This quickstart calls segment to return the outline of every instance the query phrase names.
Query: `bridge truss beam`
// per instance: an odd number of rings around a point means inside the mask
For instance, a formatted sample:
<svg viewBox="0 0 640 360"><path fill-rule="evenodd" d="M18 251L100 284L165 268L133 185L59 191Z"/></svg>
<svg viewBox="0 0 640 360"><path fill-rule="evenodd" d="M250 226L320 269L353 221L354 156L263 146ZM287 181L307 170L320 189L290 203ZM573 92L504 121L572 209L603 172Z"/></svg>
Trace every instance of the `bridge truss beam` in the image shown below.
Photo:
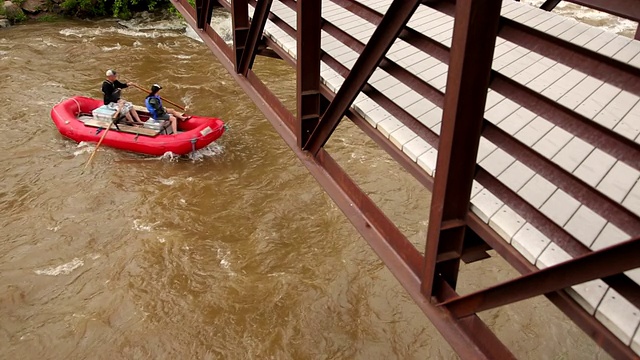
<svg viewBox="0 0 640 360"><path fill-rule="evenodd" d="M281 1L298 13L298 32L269 12L272 0L220 0L220 4L232 11L234 40L232 48L209 26L212 0L196 0L196 10L184 0L171 0L222 64L263 113L286 143L335 202L457 353L464 358L510 359L514 356L475 313L484 308L512 303L524 298L512 289L537 281L536 276L552 279L563 274L563 281L550 281L546 286L527 290L526 297L544 295L566 313L600 345L616 358L632 358L635 354L600 323L587 313L560 287L572 285L584 280L584 274L577 274L580 263L609 257L607 248L566 262L564 266L551 267L542 274L484 222L468 210L470 184L474 178L490 191L503 190L508 205L515 208L524 207L521 200L475 163L478 140L484 128L496 142L504 137L500 130L492 128L482 117L484 97L491 78L497 78L490 68L492 51L474 46L495 41L498 25L510 24L499 16L499 0L480 2L476 0L458 0L456 4L435 2L428 5L455 8L455 27L451 52L403 27L419 2L395 0L389 13L377 21L381 25L374 34L378 43L364 46L348 35L342 34L344 40L351 41L361 54L351 73L335 60L320 50L320 29L340 32L321 19L319 0ZM323 147L340 120L345 115L433 193L432 213L425 257L346 173ZM441 138L420 127L417 133L439 150L438 169L435 181L349 107L360 90L375 97L376 91L365 84L377 65L393 70L394 75L414 83L444 108L443 130ZM404 73L383 56L398 36L420 47L428 47L450 66L447 84L448 93L444 95ZM525 276L466 297L456 294L457 270L460 259L477 260L491 247ZM292 114L258 77L252 70L254 56L261 53L279 57L295 67L297 74L297 115ZM262 34L267 18L298 40L297 60ZM320 59L346 77L345 86L336 95L320 82ZM538 219L543 228L565 239L566 247L581 255L587 250L577 245L578 241L552 226L547 219ZM618 274L612 286L637 302L638 287L630 286L627 276ZM349 4L350 10L374 19L376 14L356 3L345 0L331 0L338 4ZM618 250L625 261L615 269L621 272L634 267L633 254ZM394 109L400 119L413 129L417 126L399 109ZM256 8L253 22L248 19L248 3ZM588 276L597 278L610 273L594 271ZM535 219L539 212L527 208L525 212ZM640 238L635 238L626 245L636 248ZM485 303L482 307L476 304L478 297ZM502 81L502 87L516 86ZM485 94L480 98L473 98L476 93ZM460 170L450 165L461 164ZM449 239L449 230L456 234ZM470 106L461 108L462 101ZM473 131L464 133L470 125Z"/></svg>

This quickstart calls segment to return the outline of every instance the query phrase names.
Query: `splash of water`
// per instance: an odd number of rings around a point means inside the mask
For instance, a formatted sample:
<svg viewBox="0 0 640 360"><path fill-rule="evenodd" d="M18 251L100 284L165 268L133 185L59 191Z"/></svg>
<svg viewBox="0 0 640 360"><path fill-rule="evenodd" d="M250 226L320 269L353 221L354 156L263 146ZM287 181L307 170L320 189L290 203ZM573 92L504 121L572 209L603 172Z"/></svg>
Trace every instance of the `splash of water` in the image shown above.
<svg viewBox="0 0 640 360"><path fill-rule="evenodd" d="M96 37L115 33L127 36L136 37L147 38L176 37L180 35L174 32L158 31L140 31L123 28L109 27L107 28L68 28L60 30L59 34L66 36L73 36L81 38L86 37Z"/></svg>
<svg viewBox="0 0 640 360"><path fill-rule="evenodd" d="M105 47L107 46L101 47L102 50L106 52L115 50L119 50L121 49L121 45L118 43L116 43L116 45L112 47Z"/></svg>
<svg viewBox="0 0 640 360"><path fill-rule="evenodd" d="M154 228L152 227L156 225L160 223L159 222L148 224L143 223L142 220L138 219L134 219L132 229L139 231L144 231L149 232Z"/></svg>
<svg viewBox="0 0 640 360"><path fill-rule="evenodd" d="M194 153L190 153L188 156L190 160L197 161L201 161L209 157L214 157L218 156L224 152L224 147L214 142L203 148L198 150Z"/></svg>
<svg viewBox="0 0 640 360"><path fill-rule="evenodd" d="M170 186L175 184L175 180L171 179L162 179L158 180L164 185Z"/></svg>
<svg viewBox="0 0 640 360"><path fill-rule="evenodd" d="M228 44L232 44L233 42L232 26L231 17L230 13L223 10L215 9L213 13L212 18L210 24L213 30ZM197 41L202 42L199 36L195 30L187 25L185 35Z"/></svg>
<svg viewBox="0 0 640 360"><path fill-rule="evenodd" d="M66 275L70 273L77 268L83 266L84 264L83 260L76 258L74 258L71 262L67 263L54 267L50 267L45 269L39 270L35 270L34 272L39 275L55 276L60 275Z"/></svg>

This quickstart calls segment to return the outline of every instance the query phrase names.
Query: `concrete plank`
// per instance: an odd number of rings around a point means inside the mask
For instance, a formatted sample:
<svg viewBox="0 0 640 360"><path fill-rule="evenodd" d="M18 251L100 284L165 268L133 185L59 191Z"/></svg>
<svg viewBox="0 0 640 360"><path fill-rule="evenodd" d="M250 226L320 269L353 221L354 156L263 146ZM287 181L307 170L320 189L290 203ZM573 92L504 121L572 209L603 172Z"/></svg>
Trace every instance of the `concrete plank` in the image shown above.
<svg viewBox="0 0 640 360"><path fill-rule="evenodd" d="M613 166L617 160L601 150L596 148L589 155L578 167L573 173L577 177L588 184L594 187L600 182Z"/></svg>
<svg viewBox="0 0 640 360"><path fill-rule="evenodd" d="M607 221L587 207L582 204L579 209L573 215L564 228L573 236L587 247L591 247L591 246L606 224Z"/></svg>
<svg viewBox="0 0 640 360"><path fill-rule="evenodd" d="M499 180L505 185L512 190L517 193L528 181L532 179L535 174L535 172L525 165L519 161L515 161L503 172L498 176L498 180Z"/></svg>
<svg viewBox="0 0 640 360"><path fill-rule="evenodd" d="M536 266L540 269L542 269L565 262L571 259L571 256L565 251L557 245L555 243L551 242L545 249L542 253L538 258L536 262Z"/></svg>
<svg viewBox="0 0 640 360"><path fill-rule="evenodd" d="M614 128L613 130L626 137L632 140L636 139L640 133L640 102L638 102L623 118Z"/></svg>
<svg viewBox="0 0 640 360"><path fill-rule="evenodd" d="M571 173L586 159L595 148L591 145L577 137L573 137L552 159L552 161L564 169Z"/></svg>
<svg viewBox="0 0 640 360"><path fill-rule="evenodd" d="M438 107L434 107L434 108L418 118L417 120L424 125L430 128L439 123L442 121L443 110L442 109Z"/></svg>
<svg viewBox="0 0 640 360"><path fill-rule="evenodd" d="M633 186L631 190L623 200L622 205L624 206L638 216L640 216L640 181L636 181L635 185Z"/></svg>
<svg viewBox="0 0 640 360"><path fill-rule="evenodd" d="M547 201L543 205L540 209L541 212L560 226L564 226L577 210L580 205L580 203L561 189L557 189Z"/></svg>
<svg viewBox="0 0 640 360"><path fill-rule="evenodd" d="M484 187L479 184L476 180L473 180L472 185L472 187L470 197L471 198L475 197Z"/></svg>
<svg viewBox="0 0 640 360"><path fill-rule="evenodd" d="M392 115L390 114L385 110L381 107L378 107L366 113L364 117L367 122L373 127L377 127L377 124L383 121L392 117Z"/></svg>
<svg viewBox="0 0 640 360"><path fill-rule="evenodd" d="M600 250L604 248L612 246L624 241L628 240L632 237L611 223L607 223L601 232L591 246L591 249L595 251Z"/></svg>
<svg viewBox="0 0 640 360"><path fill-rule="evenodd" d="M596 311L595 317L625 344L630 345L633 336L640 323L640 311L627 300L612 288L609 288Z"/></svg>
<svg viewBox="0 0 640 360"><path fill-rule="evenodd" d="M494 195L486 189L482 189L471 201L470 210L479 216L485 223L488 223L490 218L503 206L503 203Z"/></svg>
<svg viewBox="0 0 640 360"><path fill-rule="evenodd" d="M565 289L568 294L590 314L594 315L597 307L600 303L609 287L604 281L599 279L576 285L572 287Z"/></svg>
<svg viewBox="0 0 640 360"><path fill-rule="evenodd" d="M632 93L625 91L620 91L593 119L598 123L612 130L629 112L638 102L640 98ZM636 110L640 111L640 107Z"/></svg>
<svg viewBox="0 0 640 360"><path fill-rule="evenodd" d="M572 18L562 17L565 18L561 22L545 31L548 34L552 36L559 37L559 35L568 30L576 25L577 25L577 20L576 20Z"/></svg>
<svg viewBox="0 0 640 360"><path fill-rule="evenodd" d="M640 356L640 326L638 330L637 330L635 335L632 341L631 347L634 352L639 356Z"/></svg>
<svg viewBox="0 0 640 360"><path fill-rule="evenodd" d="M532 225L526 222L513 237L511 242L512 246L522 254L530 263L535 264L537 259L538 259L544 250L550 243L550 239L540 232Z"/></svg>
<svg viewBox="0 0 640 360"><path fill-rule="evenodd" d="M574 25L574 26L558 35L558 38L562 39L566 41L572 42L572 40L583 33L592 27L586 24L579 22Z"/></svg>
<svg viewBox="0 0 640 360"><path fill-rule="evenodd" d="M541 59L543 56L534 52L529 52L524 56L501 69L500 73L510 78L512 78L516 75L529 67Z"/></svg>
<svg viewBox="0 0 640 360"><path fill-rule="evenodd" d="M536 114L529 110L523 107L520 107L514 112L505 119L499 123L499 127L507 133L511 135L514 135L522 129L535 118L536 118Z"/></svg>
<svg viewBox="0 0 640 360"><path fill-rule="evenodd" d="M406 108L405 110L415 118L417 119L421 116L425 114L437 106L425 98L420 98L419 100Z"/></svg>
<svg viewBox="0 0 640 360"><path fill-rule="evenodd" d="M573 69L570 68L563 64L556 63L540 75L526 84L529 88L539 93L548 88Z"/></svg>
<svg viewBox="0 0 640 360"><path fill-rule="evenodd" d="M556 191L557 187L540 175L536 174L518 191L518 194L529 203L536 208L540 208L551 196Z"/></svg>
<svg viewBox="0 0 640 360"><path fill-rule="evenodd" d="M640 41L630 41L628 44L613 55L613 58L622 62L627 63L633 59L637 55L640 53Z"/></svg>
<svg viewBox="0 0 640 360"><path fill-rule="evenodd" d="M594 51L598 51L606 45L612 40L618 36L616 34L608 31L603 31L597 36L588 42L583 46L587 49Z"/></svg>
<svg viewBox="0 0 640 360"><path fill-rule="evenodd" d="M579 46L584 46L589 42L593 40L603 33L605 30L596 27L588 26L587 30L571 40L572 43Z"/></svg>
<svg viewBox="0 0 640 360"><path fill-rule="evenodd" d="M606 56L613 57L615 53L616 53L622 49L631 42L632 39L621 36L617 36L608 41L602 48L597 51Z"/></svg>
<svg viewBox="0 0 640 360"><path fill-rule="evenodd" d="M379 122L376 127L385 137L389 138L390 134L399 129L405 126L400 121L393 117L389 117L389 118Z"/></svg>
<svg viewBox="0 0 640 360"><path fill-rule="evenodd" d="M554 125L545 119L538 116L530 122L513 136L527 146L532 147L536 143L552 129Z"/></svg>
<svg viewBox="0 0 640 360"><path fill-rule="evenodd" d="M513 237L525 223L525 220L513 210L504 204L490 219L489 226L493 229L506 241L510 244Z"/></svg>
<svg viewBox="0 0 640 360"><path fill-rule="evenodd" d="M410 129L406 126L402 125L403 126L394 131L390 133L389 138L393 144L397 147L402 150L404 145L418 136Z"/></svg>
<svg viewBox="0 0 640 360"><path fill-rule="evenodd" d="M571 69L571 70L555 82L553 83L541 92L543 95L557 102L562 96L566 94L577 85L587 77L587 75L575 69Z"/></svg>
<svg viewBox="0 0 640 360"><path fill-rule="evenodd" d="M596 91L577 107L576 106L575 111L588 118L592 119L620 93L621 89L609 84L605 83L596 90Z"/></svg>
<svg viewBox="0 0 640 360"><path fill-rule="evenodd" d="M556 62L546 57L543 57L531 65L520 72L513 76L513 80L514 80L522 84L526 85L541 75L556 64Z"/></svg>
<svg viewBox="0 0 640 360"><path fill-rule="evenodd" d="M505 97L499 93L490 89L489 88L487 95L485 106L485 111L487 111L500 102L505 99Z"/></svg>
<svg viewBox="0 0 640 360"><path fill-rule="evenodd" d="M492 175L495 177L497 177L511 165L515 162L515 158L514 158L503 150L498 148L480 162L480 166L481 166Z"/></svg>
<svg viewBox="0 0 640 360"><path fill-rule="evenodd" d="M635 184L640 176L640 172L618 160L603 179L597 186L596 188L612 199L618 202L622 202Z"/></svg>
<svg viewBox="0 0 640 360"><path fill-rule="evenodd" d="M432 148L426 141L419 137L417 137L404 144L402 149L405 154L412 160L416 162L419 156L420 156Z"/></svg>
<svg viewBox="0 0 640 360"><path fill-rule="evenodd" d="M436 165L437 159L437 150L434 148L432 148L419 156L417 161L418 165L426 171L430 176L434 176L435 172Z"/></svg>
<svg viewBox="0 0 640 360"><path fill-rule="evenodd" d="M487 156L497 149L497 146L496 146L485 138L481 137L480 139L477 156L476 161L478 163L482 162Z"/></svg>
<svg viewBox="0 0 640 360"><path fill-rule="evenodd" d="M558 127L553 127L549 132L542 137L539 141L534 144L533 149L540 153L542 155L550 159L558 153L574 136L566 131Z"/></svg>
<svg viewBox="0 0 640 360"><path fill-rule="evenodd" d="M604 82L595 78L587 76L575 86L561 97L558 100L559 103L570 109L574 109L590 96L594 92L600 87L601 87Z"/></svg>
<svg viewBox="0 0 640 360"><path fill-rule="evenodd" d="M421 100L425 98L413 90L410 89L409 91L401 96L394 98L393 101L395 103L402 109L406 109L412 105L417 103L421 101Z"/></svg>
<svg viewBox="0 0 640 360"><path fill-rule="evenodd" d="M500 102L487 111L485 113L485 118L490 121L494 124L498 124L513 113L521 106L510 99L506 98Z"/></svg>

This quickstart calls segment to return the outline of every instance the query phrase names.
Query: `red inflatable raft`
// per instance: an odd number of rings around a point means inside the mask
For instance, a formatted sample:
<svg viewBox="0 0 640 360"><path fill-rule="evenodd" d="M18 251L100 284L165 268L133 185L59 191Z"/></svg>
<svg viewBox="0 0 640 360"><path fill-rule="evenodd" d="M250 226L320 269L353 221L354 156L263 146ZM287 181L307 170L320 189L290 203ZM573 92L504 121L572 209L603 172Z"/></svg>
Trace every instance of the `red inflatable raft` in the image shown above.
<svg viewBox="0 0 640 360"><path fill-rule="evenodd" d="M225 131L224 123L220 119L192 116L188 121L178 121L178 134L167 135L156 129L118 124L117 128L113 125L103 140L102 145L139 153L160 156L167 152L171 152L178 155L184 155L196 150L203 148L219 138ZM51 111L52 120L62 135L78 142L98 142L110 121L93 117L91 112L104 104L101 100L77 96L65 100L54 106ZM141 120L145 121L149 117L148 113L138 110Z"/></svg>

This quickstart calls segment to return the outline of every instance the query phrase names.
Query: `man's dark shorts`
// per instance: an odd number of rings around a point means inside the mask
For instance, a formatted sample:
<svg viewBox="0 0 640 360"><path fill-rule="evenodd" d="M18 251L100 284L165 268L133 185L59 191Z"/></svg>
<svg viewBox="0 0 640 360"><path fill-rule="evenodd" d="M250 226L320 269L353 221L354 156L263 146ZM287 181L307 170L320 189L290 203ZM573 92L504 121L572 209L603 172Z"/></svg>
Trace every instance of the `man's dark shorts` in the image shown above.
<svg viewBox="0 0 640 360"><path fill-rule="evenodd" d="M154 119L160 121L168 120L170 119L170 115L167 113L160 115L156 118Z"/></svg>

